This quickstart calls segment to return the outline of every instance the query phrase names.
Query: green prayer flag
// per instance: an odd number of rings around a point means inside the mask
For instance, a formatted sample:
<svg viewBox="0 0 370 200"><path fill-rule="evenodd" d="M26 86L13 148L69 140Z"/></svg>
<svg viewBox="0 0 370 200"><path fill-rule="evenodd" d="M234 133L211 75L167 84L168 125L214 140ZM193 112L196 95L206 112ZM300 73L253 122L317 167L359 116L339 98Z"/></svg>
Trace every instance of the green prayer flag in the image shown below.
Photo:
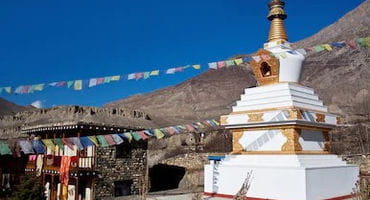
<svg viewBox="0 0 370 200"><path fill-rule="evenodd" d="M157 139L160 139L164 137L165 136L163 132L158 129L154 129L154 133Z"/></svg>
<svg viewBox="0 0 370 200"><path fill-rule="evenodd" d="M8 144L6 143L0 142L0 155L12 155L12 153L10 149Z"/></svg>
<svg viewBox="0 0 370 200"><path fill-rule="evenodd" d="M61 139L60 138L56 138L52 141L60 148L58 149L64 149L64 145Z"/></svg>
<svg viewBox="0 0 370 200"><path fill-rule="evenodd" d="M159 74L159 70L155 70L151 72L150 75L153 76L158 76Z"/></svg>
<svg viewBox="0 0 370 200"><path fill-rule="evenodd" d="M108 147L109 145L106 140L104 136L102 135L97 135L96 137L99 142L100 146L103 147Z"/></svg>
<svg viewBox="0 0 370 200"><path fill-rule="evenodd" d="M356 38L356 43L363 47L364 47L368 46L366 44L365 38L358 38L357 40Z"/></svg>
<svg viewBox="0 0 370 200"><path fill-rule="evenodd" d="M133 136L134 140L138 141L142 139L140 135L136 132L132 132L131 135Z"/></svg>
<svg viewBox="0 0 370 200"><path fill-rule="evenodd" d="M42 141L47 148L54 152L55 150L55 146L51 139L43 139Z"/></svg>
<svg viewBox="0 0 370 200"><path fill-rule="evenodd" d="M325 48L320 45L315 46L313 47L316 52L320 52L325 50Z"/></svg>
<svg viewBox="0 0 370 200"><path fill-rule="evenodd" d="M68 81L67 84L68 89L69 88L73 85L74 81Z"/></svg>
<svg viewBox="0 0 370 200"><path fill-rule="evenodd" d="M82 90L82 80L75 80L74 85L74 90Z"/></svg>
<svg viewBox="0 0 370 200"><path fill-rule="evenodd" d="M120 79L120 75L116 75L111 77L111 81L119 81Z"/></svg>
<svg viewBox="0 0 370 200"><path fill-rule="evenodd" d="M110 83L110 82L112 79L112 77L110 76L106 77L104 77L104 83Z"/></svg>
<svg viewBox="0 0 370 200"><path fill-rule="evenodd" d="M233 60L228 60L227 59L226 64L227 67L235 65Z"/></svg>
<svg viewBox="0 0 370 200"><path fill-rule="evenodd" d="M94 136L88 136L88 139L93 143L94 143L95 146L99 146L99 144L97 138Z"/></svg>
<svg viewBox="0 0 370 200"><path fill-rule="evenodd" d="M148 79L150 76L150 72L144 72L143 77L145 78L143 79Z"/></svg>

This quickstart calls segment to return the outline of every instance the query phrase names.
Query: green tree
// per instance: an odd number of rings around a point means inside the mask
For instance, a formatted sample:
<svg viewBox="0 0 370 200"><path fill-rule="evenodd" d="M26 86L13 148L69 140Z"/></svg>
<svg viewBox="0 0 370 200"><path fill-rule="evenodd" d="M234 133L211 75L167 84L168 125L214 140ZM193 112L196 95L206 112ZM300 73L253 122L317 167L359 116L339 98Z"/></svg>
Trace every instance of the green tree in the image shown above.
<svg viewBox="0 0 370 200"><path fill-rule="evenodd" d="M17 189L13 194L13 200L43 200L45 199L44 194L44 188L40 177L37 177L33 174L27 174L27 175L23 177L23 179Z"/></svg>

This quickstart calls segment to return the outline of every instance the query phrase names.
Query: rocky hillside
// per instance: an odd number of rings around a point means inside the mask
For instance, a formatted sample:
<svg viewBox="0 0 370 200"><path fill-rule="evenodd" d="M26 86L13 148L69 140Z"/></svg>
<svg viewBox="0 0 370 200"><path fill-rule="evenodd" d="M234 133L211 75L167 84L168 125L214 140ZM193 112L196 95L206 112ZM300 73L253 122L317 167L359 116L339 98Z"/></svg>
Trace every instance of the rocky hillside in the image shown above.
<svg viewBox="0 0 370 200"><path fill-rule="evenodd" d="M32 109L31 107L26 107L20 106L11 102L8 101L2 98L0 98L0 116L5 115L9 115L14 114L18 112L25 111L25 110Z"/></svg>
<svg viewBox="0 0 370 200"><path fill-rule="evenodd" d="M195 121L207 118L217 118L221 115L229 113L233 104L240 96L243 92L244 88L255 86L255 80L248 65L241 67L234 67L218 70L210 70L181 84L146 94L138 95L107 104L106 107L122 107L141 110L149 114L159 124L164 125ZM370 48L364 48L352 49L346 47L341 49L330 52L313 53L308 55L304 67L303 79L302 83L316 89L320 96L329 107L330 111L342 114L350 121L366 118L366 114L370 112L369 108L370 106L364 107L369 102L370 76L369 56ZM295 43L293 47L306 47L333 41L339 41L361 37L365 37L370 35L370 0L368 0L357 8L347 14L336 22L311 37Z"/></svg>

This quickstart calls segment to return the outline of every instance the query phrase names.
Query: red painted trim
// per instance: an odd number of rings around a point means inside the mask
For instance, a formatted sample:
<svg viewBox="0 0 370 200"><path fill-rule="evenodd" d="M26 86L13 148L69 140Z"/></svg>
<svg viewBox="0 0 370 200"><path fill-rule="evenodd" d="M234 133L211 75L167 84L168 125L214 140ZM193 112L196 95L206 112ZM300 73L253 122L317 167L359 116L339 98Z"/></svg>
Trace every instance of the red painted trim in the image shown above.
<svg viewBox="0 0 370 200"><path fill-rule="evenodd" d="M221 194L216 193L212 193L204 192L204 194L205 196L216 197L231 199L235 198L234 197L233 195ZM344 196L337 197L326 199L323 200L344 200L348 199L352 197L352 195L346 195ZM260 198L250 197L245 197L245 200L275 200L273 199Z"/></svg>

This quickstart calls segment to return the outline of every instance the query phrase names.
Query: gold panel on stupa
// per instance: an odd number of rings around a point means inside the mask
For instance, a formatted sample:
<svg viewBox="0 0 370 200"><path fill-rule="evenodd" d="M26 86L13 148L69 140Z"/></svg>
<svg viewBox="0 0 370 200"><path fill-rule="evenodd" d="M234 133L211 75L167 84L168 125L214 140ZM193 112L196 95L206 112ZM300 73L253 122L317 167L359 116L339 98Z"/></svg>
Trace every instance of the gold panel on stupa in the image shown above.
<svg viewBox="0 0 370 200"><path fill-rule="evenodd" d="M269 51L264 49L260 49L255 55L255 56L260 58L259 61L253 60L252 60L250 64L251 66L256 79L259 84L259 85L263 85L274 84L279 82L279 59L273 56L272 57L272 52Z"/></svg>

